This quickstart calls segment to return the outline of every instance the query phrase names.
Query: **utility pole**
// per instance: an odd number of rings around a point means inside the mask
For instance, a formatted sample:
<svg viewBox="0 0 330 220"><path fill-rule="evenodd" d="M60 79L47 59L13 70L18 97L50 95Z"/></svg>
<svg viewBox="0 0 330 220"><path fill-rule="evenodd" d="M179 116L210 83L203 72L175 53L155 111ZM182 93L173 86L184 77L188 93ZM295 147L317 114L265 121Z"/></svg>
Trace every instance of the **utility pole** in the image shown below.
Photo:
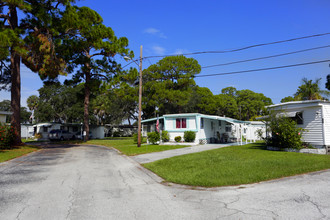
<svg viewBox="0 0 330 220"><path fill-rule="evenodd" d="M142 103L142 50L143 48L141 44L140 49L140 56L139 73L139 103L138 108L139 106L138 119L138 140L137 147L140 147L141 145L141 121Z"/></svg>

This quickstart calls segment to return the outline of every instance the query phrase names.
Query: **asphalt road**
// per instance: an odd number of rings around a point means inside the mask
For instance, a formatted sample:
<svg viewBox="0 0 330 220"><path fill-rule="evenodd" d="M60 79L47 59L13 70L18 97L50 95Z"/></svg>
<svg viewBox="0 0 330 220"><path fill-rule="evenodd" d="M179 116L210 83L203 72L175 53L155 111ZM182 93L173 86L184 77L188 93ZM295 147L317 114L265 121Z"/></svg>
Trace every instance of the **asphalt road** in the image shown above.
<svg viewBox="0 0 330 220"><path fill-rule="evenodd" d="M15 219L108 219L139 219L143 220L154 219L260 219L330 219L330 171L326 171L256 184L219 188L203 189L163 184L160 178L143 168L132 159L119 154L114 150L103 147L83 146L60 146L42 150L0 165L0 220Z"/></svg>

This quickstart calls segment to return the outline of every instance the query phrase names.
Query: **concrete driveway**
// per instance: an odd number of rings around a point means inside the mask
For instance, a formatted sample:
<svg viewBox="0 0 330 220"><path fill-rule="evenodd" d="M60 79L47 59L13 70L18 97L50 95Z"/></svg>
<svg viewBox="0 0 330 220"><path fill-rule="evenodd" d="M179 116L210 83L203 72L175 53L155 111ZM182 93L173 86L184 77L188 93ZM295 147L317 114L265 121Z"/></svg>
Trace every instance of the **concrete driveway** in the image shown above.
<svg viewBox="0 0 330 220"><path fill-rule="evenodd" d="M256 184L230 187L203 189L163 184L160 178L143 168L132 159L119 154L114 150L103 147L91 146L55 146L0 165L0 219L117 219L168 219L293 219L330 219L330 172L326 171Z"/></svg>
<svg viewBox="0 0 330 220"><path fill-rule="evenodd" d="M137 156L131 156L131 158L141 164L153 162L158 160L172 157L177 156L194 153L210 150L226 147L230 146L237 145L237 143L230 143L226 144L212 144L196 145L188 147L181 148L170 150L145 154L135 155Z"/></svg>

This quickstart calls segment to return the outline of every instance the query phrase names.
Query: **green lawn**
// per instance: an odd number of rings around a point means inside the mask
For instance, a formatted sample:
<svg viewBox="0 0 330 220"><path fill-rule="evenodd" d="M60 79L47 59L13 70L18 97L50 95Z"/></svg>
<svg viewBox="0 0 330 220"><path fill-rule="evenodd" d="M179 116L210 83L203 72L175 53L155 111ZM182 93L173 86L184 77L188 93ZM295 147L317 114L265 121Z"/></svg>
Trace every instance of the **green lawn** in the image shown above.
<svg viewBox="0 0 330 220"><path fill-rule="evenodd" d="M30 153L39 149L40 148L38 148L34 146L22 146L17 148L9 150L0 150L0 163L17 157Z"/></svg>
<svg viewBox="0 0 330 220"><path fill-rule="evenodd" d="M94 145L99 145L116 148L117 149L121 152L129 156L148 153L156 152L174 149L186 147L189 147L189 145L153 145L143 144L139 149L136 144L133 143L133 138L121 137L123 138L117 137L97 140L99 139L89 140L88 142L76 141L70 143L84 143Z"/></svg>
<svg viewBox="0 0 330 220"><path fill-rule="evenodd" d="M286 152L281 152L264 150L263 144L250 144L243 146L234 146L208 151L169 158L146 164L143 165L163 178L167 181L187 185L211 187L245 184L258 182L273 179L326 169L330 169L330 155L317 155Z"/></svg>

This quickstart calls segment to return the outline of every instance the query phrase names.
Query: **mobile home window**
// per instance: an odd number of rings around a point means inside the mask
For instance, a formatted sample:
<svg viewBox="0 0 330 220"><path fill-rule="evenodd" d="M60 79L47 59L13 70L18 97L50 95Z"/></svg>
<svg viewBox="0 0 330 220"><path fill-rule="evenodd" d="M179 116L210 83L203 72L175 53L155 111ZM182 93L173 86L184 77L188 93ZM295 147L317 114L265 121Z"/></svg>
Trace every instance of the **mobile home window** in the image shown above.
<svg viewBox="0 0 330 220"><path fill-rule="evenodd" d="M186 128L186 118L177 118L176 121L176 128Z"/></svg>
<svg viewBox="0 0 330 220"><path fill-rule="evenodd" d="M201 125L200 126L202 130L204 127L204 120L205 119L201 118Z"/></svg>
<svg viewBox="0 0 330 220"><path fill-rule="evenodd" d="M303 113L302 112L298 112L297 114L296 112L296 117L294 119L297 123L298 124L303 124Z"/></svg>
<svg viewBox="0 0 330 220"><path fill-rule="evenodd" d="M43 127L43 132L48 132L48 127L43 126L45 127Z"/></svg>
<svg viewBox="0 0 330 220"><path fill-rule="evenodd" d="M226 126L226 132L231 132L231 126Z"/></svg>

